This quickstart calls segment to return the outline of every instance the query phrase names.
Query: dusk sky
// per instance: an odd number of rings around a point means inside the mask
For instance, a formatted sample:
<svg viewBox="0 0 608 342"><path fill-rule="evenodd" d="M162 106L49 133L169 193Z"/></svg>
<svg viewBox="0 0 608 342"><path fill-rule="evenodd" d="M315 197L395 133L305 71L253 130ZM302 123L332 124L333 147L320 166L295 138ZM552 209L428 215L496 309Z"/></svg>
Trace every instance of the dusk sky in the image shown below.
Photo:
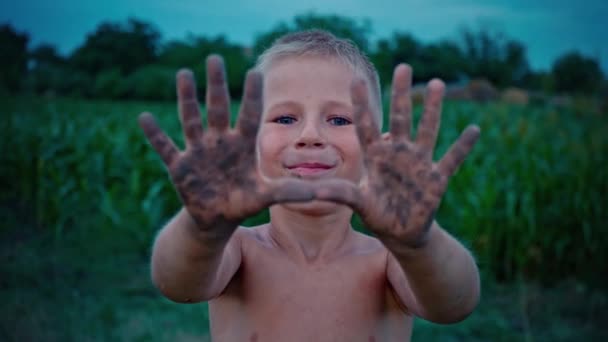
<svg viewBox="0 0 608 342"><path fill-rule="evenodd" d="M274 0L247 1L143 0L105 0L101 1L65 0L50 1L44 0L0 1L0 23L10 23L19 31L27 31L30 35L30 47L42 43L50 43L57 46L60 52L67 54L84 42L86 35L94 30L101 21L122 21L131 16L155 24L162 34L164 40L185 38L188 33L211 36L223 34L231 41L247 45L251 45L256 34L270 29L281 21L291 21L294 15L314 11L319 14L338 14L358 19L369 18L373 29L372 41L390 36L393 31L410 32L417 38L428 43L444 38L457 38L459 30L464 24L476 28L480 22L487 23L526 45L531 66L535 69L548 70L557 56L575 49L600 61L604 71L608 71L608 0L541 0L535 1L509 0L404 0L400 1L378 0L369 1L355 0L322 1L316 0L294 2Z"/></svg>

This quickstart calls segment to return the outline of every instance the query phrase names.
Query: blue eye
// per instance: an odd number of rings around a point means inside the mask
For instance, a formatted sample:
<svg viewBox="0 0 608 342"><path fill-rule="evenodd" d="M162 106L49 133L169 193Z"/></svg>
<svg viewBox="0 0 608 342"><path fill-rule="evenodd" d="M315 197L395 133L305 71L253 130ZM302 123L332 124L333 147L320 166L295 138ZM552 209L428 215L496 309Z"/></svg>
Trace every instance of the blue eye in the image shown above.
<svg viewBox="0 0 608 342"><path fill-rule="evenodd" d="M284 116L280 116L273 120L273 122L284 125L288 125L292 124L296 121L295 118L288 116L282 115Z"/></svg>
<svg viewBox="0 0 608 342"><path fill-rule="evenodd" d="M328 120L332 125L339 126L349 125L352 123L349 119L342 117L333 117Z"/></svg>

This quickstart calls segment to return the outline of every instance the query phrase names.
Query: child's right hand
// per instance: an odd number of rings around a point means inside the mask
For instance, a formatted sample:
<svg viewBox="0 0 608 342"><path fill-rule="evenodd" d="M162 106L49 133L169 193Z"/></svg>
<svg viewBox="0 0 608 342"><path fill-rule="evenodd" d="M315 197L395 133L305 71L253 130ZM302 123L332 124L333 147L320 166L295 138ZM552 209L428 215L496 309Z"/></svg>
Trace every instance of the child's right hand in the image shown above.
<svg viewBox="0 0 608 342"><path fill-rule="evenodd" d="M200 113L193 73L188 70L178 71L177 79L178 108L187 148L183 151L178 150L174 143L159 127L151 113L141 113L139 120L140 124L148 140L160 156L167 168L172 181L185 207L196 223L204 238L227 240L241 221L275 203L305 201L313 200L314 190L305 181L294 179L287 179L269 182L260 176L256 163L256 137L262 112L262 74L252 71L248 73L245 83L243 99L236 127L232 129L229 124L230 104L222 58L218 56L210 56L207 60L207 86L206 101L208 128L204 132L200 119Z"/></svg>

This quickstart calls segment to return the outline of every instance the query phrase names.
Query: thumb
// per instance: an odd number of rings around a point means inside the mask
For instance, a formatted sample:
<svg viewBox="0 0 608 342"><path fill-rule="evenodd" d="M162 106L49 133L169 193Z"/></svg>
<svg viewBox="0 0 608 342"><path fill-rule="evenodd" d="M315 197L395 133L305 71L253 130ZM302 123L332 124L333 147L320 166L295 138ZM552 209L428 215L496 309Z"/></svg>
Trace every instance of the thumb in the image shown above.
<svg viewBox="0 0 608 342"><path fill-rule="evenodd" d="M314 195L317 200L329 201L346 205L353 209L357 213L363 216L365 207L364 202L364 198L359 187L353 182L341 179L329 179L327 180L322 180L314 183Z"/></svg>
<svg viewBox="0 0 608 342"><path fill-rule="evenodd" d="M270 181L265 181L260 192L262 202L265 207L280 203L293 202L305 202L313 200L315 196L314 189L312 182L288 178L283 178Z"/></svg>

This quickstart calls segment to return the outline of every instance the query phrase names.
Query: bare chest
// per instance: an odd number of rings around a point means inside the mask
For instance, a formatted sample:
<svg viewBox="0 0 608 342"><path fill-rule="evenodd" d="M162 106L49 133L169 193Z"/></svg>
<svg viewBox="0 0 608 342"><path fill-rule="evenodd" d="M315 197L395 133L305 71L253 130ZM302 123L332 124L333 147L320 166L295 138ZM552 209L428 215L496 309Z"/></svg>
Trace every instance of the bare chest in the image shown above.
<svg viewBox="0 0 608 342"><path fill-rule="evenodd" d="M361 336L374 337L387 329L386 324L391 316L399 317L403 323L404 316L394 303L394 298L388 294L384 263L381 255L351 256L320 266L298 265L269 251L243 257L241 268L222 296L210 303L212 330L215 336L232 333L222 324L214 324L229 317L239 322L238 326L243 330L242 338L253 337L265 337L259 340L348 340L357 341ZM345 339L348 335L353 338Z"/></svg>
<svg viewBox="0 0 608 342"><path fill-rule="evenodd" d="M383 299L382 295L386 286L386 281L382 271L370 263L366 264L359 264L354 260L344 261L322 266L299 266L284 260L260 269L256 268L256 263L247 263L243 270L242 279L246 285L241 288L241 294L244 302L255 307L265 307L269 314L297 314L302 320L306 317L313 319L322 313L324 317L337 316L341 317L361 315L367 316L376 314L382 310Z"/></svg>

